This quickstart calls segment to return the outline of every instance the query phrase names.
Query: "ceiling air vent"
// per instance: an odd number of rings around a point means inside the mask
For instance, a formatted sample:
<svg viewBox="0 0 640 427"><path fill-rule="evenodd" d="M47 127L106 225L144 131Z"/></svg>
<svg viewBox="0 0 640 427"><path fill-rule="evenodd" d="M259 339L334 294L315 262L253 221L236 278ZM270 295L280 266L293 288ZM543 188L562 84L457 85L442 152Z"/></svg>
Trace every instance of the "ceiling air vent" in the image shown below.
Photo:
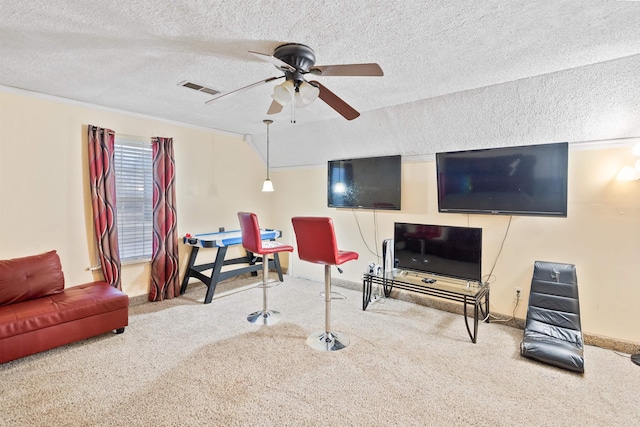
<svg viewBox="0 0 640 427"><path fill-rule="evenodd" d="M182 81L184 82L179 83L180 86L206 93L210 95L216 95L220 93L220 91L201 85L192 82L186 81Z"/></svg>

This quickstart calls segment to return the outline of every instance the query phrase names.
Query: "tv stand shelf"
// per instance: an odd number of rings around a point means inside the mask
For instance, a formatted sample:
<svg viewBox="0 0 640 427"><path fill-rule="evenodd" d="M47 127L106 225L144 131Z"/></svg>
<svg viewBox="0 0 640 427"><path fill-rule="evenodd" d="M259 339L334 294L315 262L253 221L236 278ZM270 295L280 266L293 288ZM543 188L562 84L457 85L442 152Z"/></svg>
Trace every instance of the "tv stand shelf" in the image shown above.
<svg viewBox="0 0 640 427"><path fill-rule="evenodd" d="M468 282L449 278L433 277L428 275L414 274L401 271L392 273L385 273L381 276L370 274L364 274L363 281L363 309L365 311L371 299L373 284L383 287L385 296L389 297L393 288L405 290L443 299L462 303L465 323L467 330L472 342L476 343L479 319L479 313L485 322L489 323L489 283ZM470 327L468 309L471 305L473 309L473 332ZM435 279L432 283L425 283L424 278Z"/></svg>

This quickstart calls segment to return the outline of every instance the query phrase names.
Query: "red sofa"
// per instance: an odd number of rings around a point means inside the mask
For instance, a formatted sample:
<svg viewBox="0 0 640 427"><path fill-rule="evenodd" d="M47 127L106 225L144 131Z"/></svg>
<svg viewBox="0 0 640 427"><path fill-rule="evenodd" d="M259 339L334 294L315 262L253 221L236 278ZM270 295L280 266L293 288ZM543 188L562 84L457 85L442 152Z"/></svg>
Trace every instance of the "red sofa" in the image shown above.
<svg viewBox="0 0 640 427"><path fill-rule="evenodd" d="M16 359L111 331L122 333L128 324L128 313L129 299L126 294L102 281L93 282L66 288L60 260L55 250L43 254L7 260L0 260L0 363Z"/></svg>

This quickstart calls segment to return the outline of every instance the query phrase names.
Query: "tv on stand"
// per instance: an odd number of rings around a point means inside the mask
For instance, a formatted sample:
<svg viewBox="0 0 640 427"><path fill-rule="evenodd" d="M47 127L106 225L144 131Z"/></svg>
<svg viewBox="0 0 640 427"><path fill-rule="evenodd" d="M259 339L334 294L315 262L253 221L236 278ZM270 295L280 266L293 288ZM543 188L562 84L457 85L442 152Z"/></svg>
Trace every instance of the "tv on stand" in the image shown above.
<svg viewBox="0 0 640 427"><path fill-rule="evenodd" d="M396 222L394 226L394 266L399 269L463 280L482 283L481 263L482 253L482 228Z"/></svg>

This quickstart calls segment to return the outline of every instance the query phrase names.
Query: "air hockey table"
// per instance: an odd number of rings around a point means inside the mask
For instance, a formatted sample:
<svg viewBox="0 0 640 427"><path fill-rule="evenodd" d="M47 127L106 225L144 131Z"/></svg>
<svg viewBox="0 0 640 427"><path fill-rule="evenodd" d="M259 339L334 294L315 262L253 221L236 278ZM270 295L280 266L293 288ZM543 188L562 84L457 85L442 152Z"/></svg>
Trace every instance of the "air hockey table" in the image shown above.
<svg viewBox="0 0 640 427"><path fill-rule="evenodd" d="M261 257L247 250L246 256L230 259L225 259L228 247L242 243L241 230L215 232L194 235L186 234L183 238L183 244L191 246L191 250L187 268L181 286L180 294L185 294L190 277L198 279L208 287L204 301L205 304L211 303L216 287L219 282L238 275L249 273L255 275L262 270ZM214 262L196 265L196 258L201 248L217 248L217 253ZM281 237L281 231L272 229L261 229L262 240L274 240ZM275 268L281 282L283 277L278 253L274 253L274 259L269 260L269 268ZM221 271L224 265L249 264L249 266ZM209 276L203 273L208 270L212 270Z"/></svg>

